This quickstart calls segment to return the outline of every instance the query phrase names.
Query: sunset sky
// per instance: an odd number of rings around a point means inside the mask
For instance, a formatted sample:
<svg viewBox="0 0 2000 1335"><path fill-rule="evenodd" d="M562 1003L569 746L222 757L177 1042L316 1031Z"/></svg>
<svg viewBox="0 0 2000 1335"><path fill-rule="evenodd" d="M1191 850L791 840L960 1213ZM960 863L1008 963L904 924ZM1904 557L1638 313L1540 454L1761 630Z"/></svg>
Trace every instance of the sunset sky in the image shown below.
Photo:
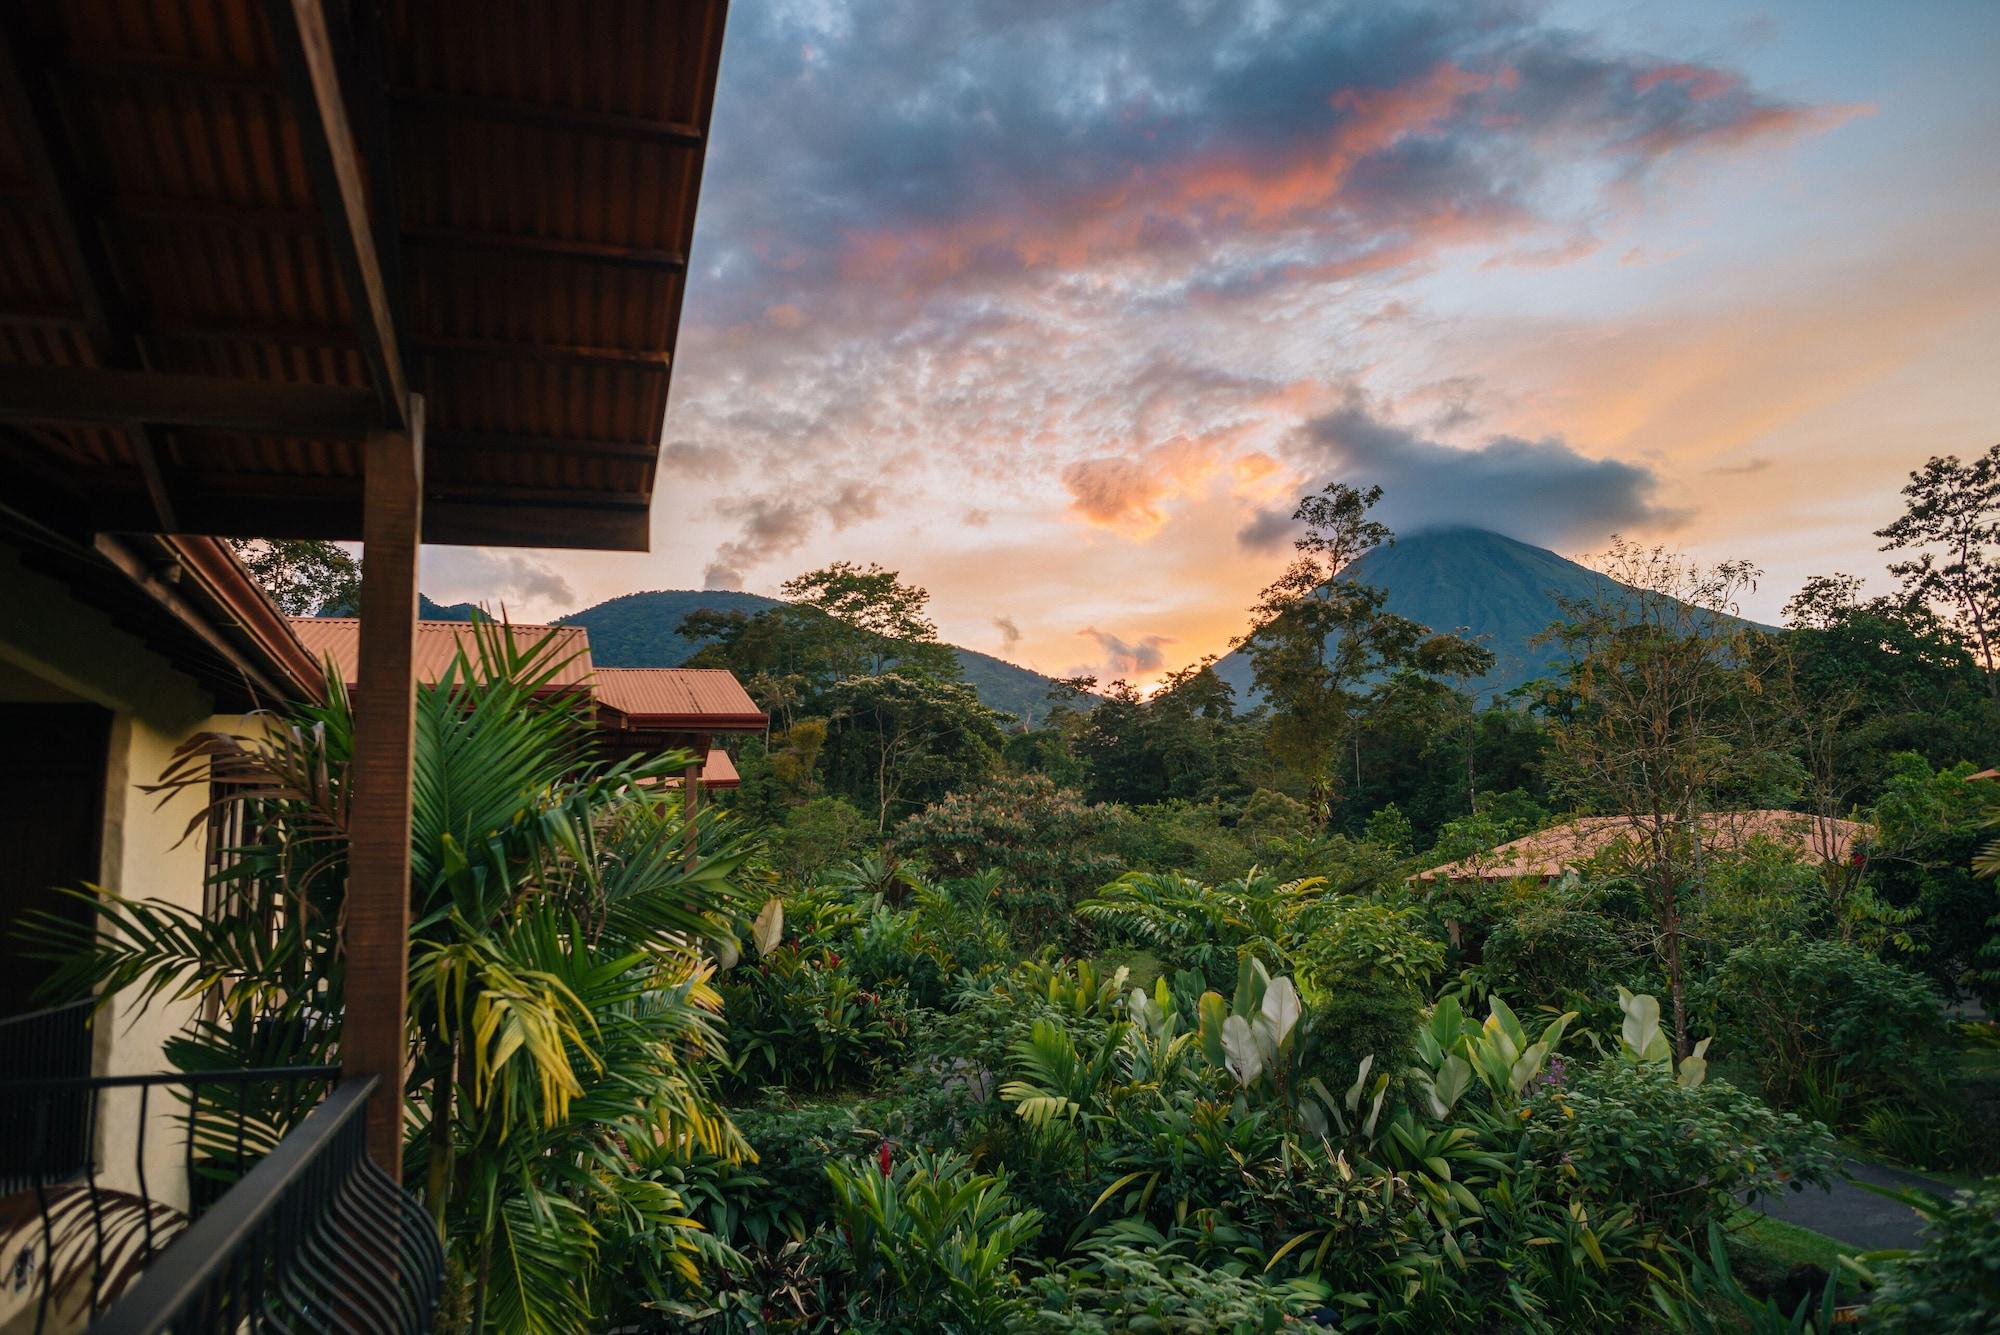
<svg viewBox="0 0 2000 1335"><path fill-rule="evenodd" d="M1027 0L744 0L731 14L647 555L427 549L423 586L433 598L505 602L515 617L546 617L640 588L730 587L772 594L787 576L836 559L883 562L929 588L944 637L1054 674L1083 670L1143 679L1228 646L1258 590L1284 565L1295 498L1333 478L1383 485L1392 526L1476 523L1574 555L1600 550L1614 531L1766 568L1753 613L1769 617L1809 573L1882 571L1870 532L1895 515L1902 476L1931 453L1973 454L2000 440L2000 10L1994 0L1796 0L1792 3L1311 3Z"/></svg>

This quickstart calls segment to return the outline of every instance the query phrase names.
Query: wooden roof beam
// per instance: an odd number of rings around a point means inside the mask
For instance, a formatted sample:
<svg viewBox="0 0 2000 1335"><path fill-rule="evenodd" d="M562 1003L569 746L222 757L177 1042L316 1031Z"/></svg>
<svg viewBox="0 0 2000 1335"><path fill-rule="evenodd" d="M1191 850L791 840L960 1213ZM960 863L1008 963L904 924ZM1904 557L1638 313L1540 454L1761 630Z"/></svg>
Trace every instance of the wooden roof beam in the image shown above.
<svg viewBox="0 0 2000 1335"><path fill-rule="evenodd" d="M321 0L266 0L266 11L285 74L309 172L327 224L328 240L350 304L380 411L379 425L401 430L410 422L409 393L388 290L371 218L363 169L347 116L334 50Z"/></svg>
<svg viewBox="0 0 2000 1335"><path fill-rule="evenodd" d="M656 249L446 227L408 227L402 230L405 241L454 249L473 247L499 250L541 258L554 258L653 271L685 272L687 263L685 254Z"/></svg>
<svg viewBox="0 0 2000 1335"><path fill-rule="evenodd" d="M671 369L672 353L649 349L632 349L456 337L424 337L412 341L413 349L423 354L529 362L555 362L573 365L663 371Z"/></svg>
<svg viewBox="0 0 2000 1335"><path fill-rule="evenodd" d="M217 430L337 439L360 439L379 422L376 396L369 391L328 386L106 369L0 365L0 422L130 424L143 422Z"/></svg>
<svg viewBox="0 0 2000 1335"><path fill-rule="evenodd" d="M399 88L391 91L396 102L417 111L492 121L574 134L615 136L663 146L699 149L705 141L699 126L648 118L566 108L508 98L430 90Z"/></svg>
<svg viewBox="0 0 2000 1335"><path fill-rule="evenodd" d="M0 6L0 103L38 183L63 261L81 305L85 336L99 365L136 372L144 364L130 317L121 305L115 274L94 217L85 203L86 192L69 144L50 78L55 64L50 44L34 30L21 8ZM145 420L126 423L136 466L161 531L175 531L180 521L159 446Z"/></svg>

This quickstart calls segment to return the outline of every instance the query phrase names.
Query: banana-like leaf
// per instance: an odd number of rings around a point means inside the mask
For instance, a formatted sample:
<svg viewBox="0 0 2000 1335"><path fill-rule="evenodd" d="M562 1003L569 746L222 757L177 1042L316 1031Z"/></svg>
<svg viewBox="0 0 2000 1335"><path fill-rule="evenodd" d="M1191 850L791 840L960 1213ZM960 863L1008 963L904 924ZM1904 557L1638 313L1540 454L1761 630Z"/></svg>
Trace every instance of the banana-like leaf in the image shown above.
<svg viewBox="0 0 2000 1335"><path fill-rule="evenodd" d="M1634 994L1621 986L1617 991L1624 1016L1621 1028L1622 1047L1632 1060L1646 1062L1663 1060L1669 1056L1670 1048L1659 1023L1660 1009L1657 999L1649 994Z"/></svg>
<svg viewBox="0 0 2000 1335"><path fill-rule="evenodd" d="M1707 1063L1704 1055L1713 1039L1705 1038L1696 1043L1690 1055L1681 1061L1676 1077L1677 1081L1681 1086L1689 1088L1698 1087L1705 1081L1707 1073Z"/></svg>
<svg viewBox="0 0 2000 1335"><path fill-rule="evenodd" d="M1264 1061L1249 1023L1240 1015L1230 1015L1221 1028L1221 1040L1226 1056L1226 1067L1241 1087L1248 1088L1258 1079L1264 1068Z"/></svg>
<svg viewBox="0 0 2000 1335"><path fill-rule="evenodd" d="M773 896L763 907L752 926L752 938L760 957L767 956L781 943L784 930L784 916L782 899Z"/></svg>
<svg viewBox="0 0 2000 1335"><path fill-rule="evenodd" d="M1218 993L1211 991L1203 994L1198 1003L1200 1033L1204 1054L1212 1067L1223 1067L1226 1061L1222 1031L1228 1016L1227 1005Z"/></svg>
<svg viewBox="0 0 2000 1335"><path fill-rule="evenodd" d="M1374 1060L1373 1053L1363 1058L1359 1064L1356 1079L1346 1092L1344 1099L1345 1108L1351 1113L1358 1111L1359 1105Z"/></svg>
<svg viewBox="0 0 2000 1335"><path fill-rule="evenodd" d="M1294 985L1288 977L1280 977L1271 981L1267 987L1261 1005L1262 1015L1270 1024L1275 1044L1281 1048L1302 1016L1302 1007Z"/></svg>

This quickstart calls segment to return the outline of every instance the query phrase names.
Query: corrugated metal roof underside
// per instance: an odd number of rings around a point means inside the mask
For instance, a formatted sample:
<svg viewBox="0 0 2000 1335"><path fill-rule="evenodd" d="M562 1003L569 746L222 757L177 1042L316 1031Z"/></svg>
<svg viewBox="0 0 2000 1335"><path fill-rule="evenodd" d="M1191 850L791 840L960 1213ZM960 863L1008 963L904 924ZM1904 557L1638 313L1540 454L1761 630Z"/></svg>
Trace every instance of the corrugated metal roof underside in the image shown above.
<svg viewBox="0 0 2000 1335"><path fill-rule="evenodd" d="M378 79L349 51L342 72L357 135L370 122L365 97L385 107L386 145L366 167L377 204L394 202L382 255L411 388L427 396L427 537L432 541L643 547L727 0L382 0ZM368 384L350 305L303 159L298 125L259 0L23 0L17 27L39 35L66 142L116 278L115 306L129 316L141 369L352 387ZM162 460L190 530L250 536L359 537L359 448L352 442L155 429ZM0 363L86 367L101 363L80 277L66 262L51 194L16 126L0 125ZM110 527L152 527L130 435L118 428L58 426L40 434Z"/></svg>

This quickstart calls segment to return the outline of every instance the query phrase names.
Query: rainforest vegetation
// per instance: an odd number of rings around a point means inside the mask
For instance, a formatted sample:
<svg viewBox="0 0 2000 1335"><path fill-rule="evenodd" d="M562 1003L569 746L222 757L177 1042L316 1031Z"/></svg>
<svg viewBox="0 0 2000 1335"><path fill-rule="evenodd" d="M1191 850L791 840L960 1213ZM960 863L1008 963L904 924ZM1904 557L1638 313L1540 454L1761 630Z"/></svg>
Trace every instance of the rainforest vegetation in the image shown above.
<svg viewBox="0 0 2000 1335"><path fill-rule="evenodd" d="M1740 616L1756 570L1620 543L1599 563L1623 592L1573 604L1548 632L1568 666L1499 700L1462 690L1491 656L1478 642L1394 616L1344 568L1393 536L1370 515L1379 493L1336 485L1301 502L1297 559L1261 596L1243 641L1258 691L1242 700L1204 663L1150 689L1080 677L1028 722L983 707L930 620L925 592L880 567L839 564L791 580L779 608L695 612L677 629L770 711L772 732L737 752L743 788L696 815L692 859L673 757L609 764L591 756L575 698L535 694L558 664L495 633L419 701L407 1173L449 1242L453 1281L444 1329L792 1331L1771 1330L1993 1331L2000 1306L2000 1190L1969 1184L1999 1166L2000 1045L1981 1008L2000 1002L2000 911L1986 857L2000 739L2000 456L1932 462L1883 531L1901 588L1867 599L1846 575L1811 580L1774 631ZM223 766L256 816L233 891L275 911L275 938L155 905L110 901L103 930L70 939L66 988L136 985L214 999L175 1053L182 1064L321 1059L339 995L340 800L352 718L336 681L331 700L254 741L215 741L169 783ZM1745 1197L1823 1191L1853 1154L1968 1179L1967 1193L1927 1200L1926 1244L1902 1256L1800 1258L1775 1245ZM1584 814L1615 818L1625 834L1561 875L1504 880L1419 875ZM1841 858L1778 839L1710 847L1705 819L1748 808L1858 821L1863 833Z"/></svg>

